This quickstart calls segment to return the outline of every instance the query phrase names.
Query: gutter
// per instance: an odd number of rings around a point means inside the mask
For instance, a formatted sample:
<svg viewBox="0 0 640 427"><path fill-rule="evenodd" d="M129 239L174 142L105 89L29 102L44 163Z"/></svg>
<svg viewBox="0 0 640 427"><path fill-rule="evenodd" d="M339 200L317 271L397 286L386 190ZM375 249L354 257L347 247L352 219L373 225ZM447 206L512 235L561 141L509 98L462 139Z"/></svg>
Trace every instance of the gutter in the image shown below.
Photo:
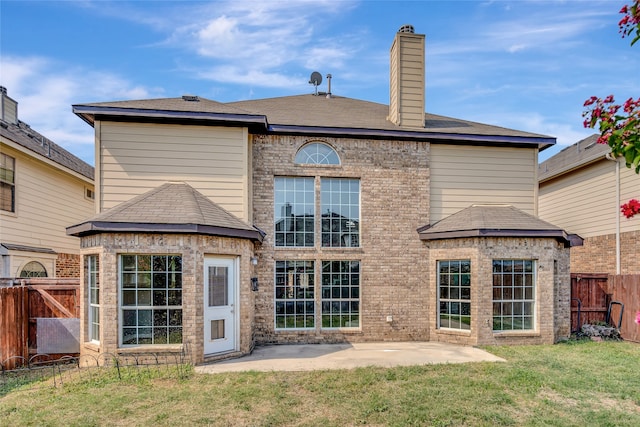
<svg viewBox="0 0 640 427"><path fill-rule="evenodd" d="M616 238L616 274L619 275L621 274L621 256L620 217L621 216L619 207L621 195L620 182L620 161L616 158L611 155L611 153L607 153L604 157L608 160L616 162L615 172L616 186L616 201L615 205L616 231L615 230Z"/></svg>
<svg viewBox="0 0 640 427"><path fill-rule="evenodd" d="M241 124L259 124L267 128L267 121L265 116L233 113L196 112L190 111L157 110L145 109L138 109L114 107L104 107L74 105L71 110L87 123L93 127L95 116L99 115L121 117L137 117L160 118L206 120L218 122L229 122Z"/></svg>
<svg viewBox="0 0 640 427"><path fill-rule="evenodd" d="M556 138L492 135L462 134L450 133L395 130L379 129L351 128L342 128L311 126L285 125L269 124L267 130L274 133L295 134L317 134L343 136L373 137L390 139L392 138L410 140L420 139L421 140L433 140L441 142L451 143L460 142L465 143L492 144L501 143L507 145L515 144L528 145L535 145L541 149L545 149L556 144Z"/></svg>

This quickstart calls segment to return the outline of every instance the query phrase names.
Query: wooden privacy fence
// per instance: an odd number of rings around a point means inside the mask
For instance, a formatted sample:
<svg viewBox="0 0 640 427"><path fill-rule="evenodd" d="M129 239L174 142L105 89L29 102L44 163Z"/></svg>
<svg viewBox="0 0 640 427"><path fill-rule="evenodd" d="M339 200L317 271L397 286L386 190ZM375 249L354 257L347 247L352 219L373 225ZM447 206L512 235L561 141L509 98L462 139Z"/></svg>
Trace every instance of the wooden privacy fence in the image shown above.
<svg viewBox="0 0 640 427"><path fill-rule="evenodd" d="M0 286L0 361L3 369L12 369L39 353L48 353L40 357L40 361L48 359L55 359L65 355L76 355L76 352L57 352L56 348L60 342L69 339L59 335L59 322L65 329L65 324L79 324L80 302L80 290L79 279L34 279L16 279L12 286ZM50 321L53 319L64 319L60 321Z"/></svg>
<svg viewBox="0 0 640 427"><path fill-rule="evenodd" d="M623 309L620 327L620 335L624 340L640 342L640 325L635 323L636 314L640 309L640 274L627 275L587 274L571 273L571 323L572 331L578 331L583 324L605 322L612 301L609 323L616 326L620 318L621 310Z"/></svg>

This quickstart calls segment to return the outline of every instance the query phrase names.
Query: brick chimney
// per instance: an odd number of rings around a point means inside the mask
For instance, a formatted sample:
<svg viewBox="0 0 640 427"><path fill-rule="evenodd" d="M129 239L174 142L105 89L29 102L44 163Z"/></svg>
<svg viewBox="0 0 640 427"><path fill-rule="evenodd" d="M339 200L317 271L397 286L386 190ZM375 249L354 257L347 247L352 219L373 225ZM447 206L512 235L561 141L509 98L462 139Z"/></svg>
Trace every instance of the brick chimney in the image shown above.
<svg viewBox="0 0 640 427"><path fill-rule="evenodd" d="M18 102L7 96L7 90L4 86L0 86L0 120L13 124L18 124Z"/></svg>
<svg viewBox="0 0 640 427"><path fill-rule="evenodd" d="M388 120L397 125L403 127L424 128L425 98L425 35L414 33L413 25L404 25L397 32L390 50L390 99Z"/></svg>

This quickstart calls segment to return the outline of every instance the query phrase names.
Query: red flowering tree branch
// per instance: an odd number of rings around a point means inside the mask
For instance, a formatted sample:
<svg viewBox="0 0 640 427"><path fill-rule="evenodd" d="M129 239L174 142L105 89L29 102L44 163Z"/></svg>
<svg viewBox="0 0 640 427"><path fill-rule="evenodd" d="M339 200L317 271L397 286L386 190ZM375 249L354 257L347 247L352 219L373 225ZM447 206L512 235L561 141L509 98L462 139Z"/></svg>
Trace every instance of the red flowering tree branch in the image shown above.
<svg viewBox="0 0 640 427"><path fill-rule="evenodd" d="M620 11L620 13L624 14L623 18L619 21L620 34L621 33L623 38L629 36L631 36L633 32L635 32L635 36L631 42L632 47L640 38L640 11L639 2L636 0L631 6L625 5Z"/></svg>
<svg viewBox="0 0 640 427"><path fill-rule="evenodd" d="M593 96L584 102L585 110L583 114L585 118L583 125L587 128L597 128L600 132L598 143L608 144L614 156L620 156L624 158L627 167L634 168L636 173L640 173L640 97L635 100L631 97L622 105L617 104L612 94L603 99ZM640 0L635 0L630 6L626 5L619 12L624 15L618 24L623 38L635 34L631 43L632 47L640 38ZM640 201L633 199L621 206L621 212L625 217L630 218L640 213Z"/></svg>

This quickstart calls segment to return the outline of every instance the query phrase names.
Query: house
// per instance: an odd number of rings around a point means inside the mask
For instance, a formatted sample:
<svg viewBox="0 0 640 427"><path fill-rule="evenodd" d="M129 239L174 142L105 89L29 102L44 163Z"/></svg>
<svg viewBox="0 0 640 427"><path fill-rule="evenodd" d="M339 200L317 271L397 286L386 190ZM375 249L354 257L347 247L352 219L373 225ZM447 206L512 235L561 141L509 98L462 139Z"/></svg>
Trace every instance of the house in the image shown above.
<svg viewBox="0 0 640 427"><path fill-rule="evenodd" d="M93 167L73 155L20 120L18 116L18 103L8 96L6 87L0 88L0 279L27 277L80 277L80 260L79 239L66 233L69 222L78 221L95 213L94 198Z"/></svg>
<svg viewBox="0 0 640 427"><path fill-rule="evenodd" d="M585 238L583 246L571 248L571 273L636 274L640 272L640 216L626 219L621 213L620 206L633 198L640 198L640 177L630 168L626 168L623 158L612 158L609 145L597 143L598 135L593 135L570 146L540 164L538 173L539 185L539 217Z"/></svg>
<svg viewBox="0 0 640 427"><path fill-rule="evenodd" d="M82 257L91 268L83 279L81 353L88 356L110 353L175 351L188 344L194 363L249 353L256 344L428 340L475 345L492 344L551 343L569 335L569 247L575 240L558 227L537 218L537 152L554 144L555 138L425 113L425 37L404 26L395 36L391 49L390 106L338 96L331 92L224 103L189 95L177 98L74 104L73 112L96 129L96 215L67 228L69 234L80 237Z"/></svg>

